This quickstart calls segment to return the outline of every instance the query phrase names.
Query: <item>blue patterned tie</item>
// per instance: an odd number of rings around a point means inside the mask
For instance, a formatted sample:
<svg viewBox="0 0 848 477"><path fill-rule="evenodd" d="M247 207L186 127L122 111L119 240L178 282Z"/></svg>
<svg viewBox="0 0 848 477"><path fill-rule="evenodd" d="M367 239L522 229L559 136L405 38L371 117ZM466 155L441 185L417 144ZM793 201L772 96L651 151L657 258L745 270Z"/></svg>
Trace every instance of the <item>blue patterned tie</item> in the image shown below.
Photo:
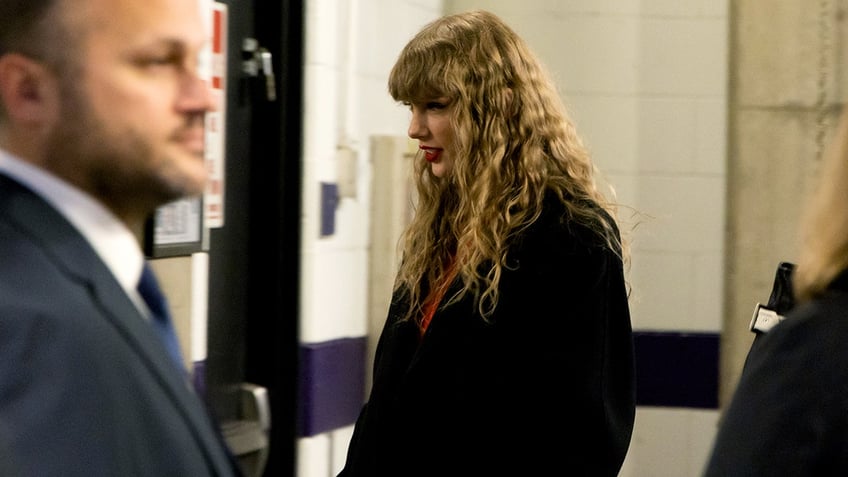
<svg viewBox="0 0 848 477"><path fill-rule="evenodd" d="M177 336L173 326L166 299L159 286L156 278L149 264L145 262L140 280L137 289L139 293L146 303L152 314L152 324L173 360L181 371L184 371L184 367L179 344Z"/></svg>

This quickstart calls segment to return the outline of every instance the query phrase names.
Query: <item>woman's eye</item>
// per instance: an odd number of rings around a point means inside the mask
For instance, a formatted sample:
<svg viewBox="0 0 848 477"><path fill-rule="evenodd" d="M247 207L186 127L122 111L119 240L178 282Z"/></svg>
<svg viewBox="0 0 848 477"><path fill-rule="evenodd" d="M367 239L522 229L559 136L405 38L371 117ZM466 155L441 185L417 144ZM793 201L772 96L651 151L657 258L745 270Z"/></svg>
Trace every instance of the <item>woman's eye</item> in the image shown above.
<svg viewBox="0 0 848 477"><path fill-rule="evenodd" d="M411 111L415 112L416 110L422 112L430 110L444 110L449 106L449 102L439 100L437 101L417 102L407 101L403 101L401 104L406 107Z"/></svg>

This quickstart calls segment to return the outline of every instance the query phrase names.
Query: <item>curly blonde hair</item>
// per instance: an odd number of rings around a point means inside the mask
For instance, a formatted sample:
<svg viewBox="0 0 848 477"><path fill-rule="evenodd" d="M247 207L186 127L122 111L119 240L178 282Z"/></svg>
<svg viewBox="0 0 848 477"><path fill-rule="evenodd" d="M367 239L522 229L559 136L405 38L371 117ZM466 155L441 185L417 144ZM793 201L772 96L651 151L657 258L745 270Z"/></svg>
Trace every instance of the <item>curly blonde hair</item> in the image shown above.
<svg viewBox="0 0 848 477"><path fill-rule="evenodd" d="M474 295L481 316L490 317L498 302L498 287L506 262L507 250L516 237L541 215L544 196L552 191L564 204L570 219L594 228L624 260L627 251L617 231L615 206L596 188L594 166L567 113L551 78L528 46L509 26L490 12L476 10L440 18L424 27L403 49L389 76L388 87L391 96L398 102L424 102L441 97L451 98L451 125L454 132L453 168L446 178L437 178L420 152L412 167L417 191L415 214L400 240L401 262L394 289L403 291L410 303L405 318L419 319L430 288L445 282L454 271L462 282L462 289L445 302L452 303L469 293Z"/></svg>

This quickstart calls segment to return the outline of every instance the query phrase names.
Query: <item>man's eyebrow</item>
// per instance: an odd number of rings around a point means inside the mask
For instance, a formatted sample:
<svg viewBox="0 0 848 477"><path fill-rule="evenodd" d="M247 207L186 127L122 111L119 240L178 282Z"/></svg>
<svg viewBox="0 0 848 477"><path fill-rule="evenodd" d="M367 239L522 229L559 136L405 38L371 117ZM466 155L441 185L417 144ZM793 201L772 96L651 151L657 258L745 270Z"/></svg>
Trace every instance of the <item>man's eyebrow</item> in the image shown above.
<svg viewBox="0 0 848 477"><path fill-rule="evenodd" d="M186 46L186 42L183 40L171 37L163 37L159 38L154 38L147 42L145 46L154 47L164 47L170 49L184 49Z"/></svg>
<svg viewBox="0 0 848 477"><path fill-rule="evenodd" d="M207 38L191 38L168 36L162 36L160 37L153 37L139 44L140 47L163 47L178 50L187 50L193 47L201 48L210 43Z"/></svg>

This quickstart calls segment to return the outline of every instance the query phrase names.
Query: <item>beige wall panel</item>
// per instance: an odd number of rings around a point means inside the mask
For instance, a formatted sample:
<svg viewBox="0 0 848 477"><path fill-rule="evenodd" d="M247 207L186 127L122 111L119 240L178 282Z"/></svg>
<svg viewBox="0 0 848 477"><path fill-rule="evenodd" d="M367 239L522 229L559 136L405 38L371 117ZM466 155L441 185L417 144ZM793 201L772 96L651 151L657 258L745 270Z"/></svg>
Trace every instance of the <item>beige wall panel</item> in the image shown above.
<svg viewBox="0 0 848 477"><path fill-rule="evenodd" d="M819 77L818 72L824 51L829 65L834 65L838 51L835 47L822 50L823 42L834 44L833 27L835 17L822 18L821 0L738 0L732 3L732 27L736 40L733 45L734 63L730 79L734 84L734 97L739 105L770 107L809 107L817 104L819 89ZM827 80L828 91L835 91L836 77L831 74ZM835 5L842 2L832 0L826 3L824 9L833 11Z"/></svg>
<svg viewBox="0 0 848 477"><path fill-rule="evenodd" d="M777 265L780 261L794 261L797 247L798 221L805 199L818 168L818 158L830 136L837 114L836 107L845 93L842 78L846 64L844 52L846 0L790 0L778 2L766 0L737 0L731 2L731 45L728 166L728 200L726 310L722 341L721 385L720 402L726 404L736 385L753 336L747 328L755 303L768 301Z"/></svg>

